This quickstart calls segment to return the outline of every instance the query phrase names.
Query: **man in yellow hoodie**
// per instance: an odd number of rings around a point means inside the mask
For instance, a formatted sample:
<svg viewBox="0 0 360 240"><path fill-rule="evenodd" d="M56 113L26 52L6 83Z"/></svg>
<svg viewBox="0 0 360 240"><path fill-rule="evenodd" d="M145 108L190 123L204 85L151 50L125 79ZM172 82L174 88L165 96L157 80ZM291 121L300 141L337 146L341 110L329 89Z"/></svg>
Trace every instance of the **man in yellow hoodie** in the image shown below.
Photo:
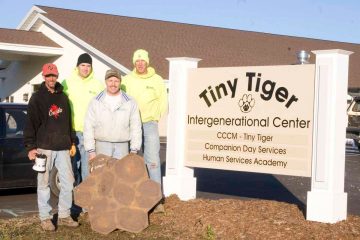
<svg viewBox="0 0 360 240"><path fill-rule="evenodd" d="M63 90L69 99L71 108L72 125L76 133L77 154L73 160L73 167L75 179L75 185L78 185L81 181L85 180L89 173L88 164L88 155L85 150L84 145L83 131L84 125L84 119L90 100L101 92L104 88L104 84L94 77L94 74L92 66L92 59L90 55L85 52L78 57L77 65L71 76L66 79L62 82Z"/></svg>
<svg viewBox="0 0 360 240"><path fill-rule="evenodd" d="M148 170L150 178L161 185L160 153L160 143L158 127L158 122L167 109L167 94L165 85L162 77L157 74L153 68L149 66L149 56L147 50L139 49L134 52L133 59L134 68L133 71L123 78L122 87L124 91L135 99L139 107L142 122L143 132L143 145L144 157ZM163 206L159 205L162 210L158 208L158 211L163 211Z"/></svg>

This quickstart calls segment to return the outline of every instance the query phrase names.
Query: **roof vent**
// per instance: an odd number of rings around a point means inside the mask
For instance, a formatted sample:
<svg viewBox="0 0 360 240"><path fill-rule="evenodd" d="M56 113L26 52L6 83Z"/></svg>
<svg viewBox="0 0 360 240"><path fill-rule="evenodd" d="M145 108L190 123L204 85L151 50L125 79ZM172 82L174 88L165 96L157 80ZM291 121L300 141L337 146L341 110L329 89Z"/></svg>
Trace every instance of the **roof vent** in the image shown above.
<svg viewBox="0 0 360 240"><path fill-rule="evenodd" d="M304 50L302 50L296 53L298 61L298 64L309 64L310 54Z"/></svg>

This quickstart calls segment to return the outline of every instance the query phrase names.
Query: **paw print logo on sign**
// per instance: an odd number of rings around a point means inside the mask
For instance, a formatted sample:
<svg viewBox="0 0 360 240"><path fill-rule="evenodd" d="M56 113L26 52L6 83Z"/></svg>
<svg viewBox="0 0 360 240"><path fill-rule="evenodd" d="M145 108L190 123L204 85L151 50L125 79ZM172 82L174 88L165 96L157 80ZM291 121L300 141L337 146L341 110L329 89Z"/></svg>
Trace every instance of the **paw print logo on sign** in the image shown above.
<svg viewBox="0 0 360 240"><path fill-rule="evenodd" d="M247 113L251 111L255 104L255 99L252 98L251 94L244 94L242 98L242 99L239 100L238 104L242 112Z"/></svg>

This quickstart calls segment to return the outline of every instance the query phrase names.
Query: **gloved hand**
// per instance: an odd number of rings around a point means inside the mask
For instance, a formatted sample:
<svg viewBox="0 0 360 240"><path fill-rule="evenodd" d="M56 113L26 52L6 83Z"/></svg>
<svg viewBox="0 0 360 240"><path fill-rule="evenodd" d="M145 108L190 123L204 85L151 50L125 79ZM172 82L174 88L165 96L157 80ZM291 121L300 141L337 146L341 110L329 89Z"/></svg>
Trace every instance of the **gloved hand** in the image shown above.
<svg viewBox="0 0 360 240"><path fill-rule="evenodd" d="M69 151L70 155L70 157L74 157L76 153L76 148L74 144L73 143Z"/></svg>

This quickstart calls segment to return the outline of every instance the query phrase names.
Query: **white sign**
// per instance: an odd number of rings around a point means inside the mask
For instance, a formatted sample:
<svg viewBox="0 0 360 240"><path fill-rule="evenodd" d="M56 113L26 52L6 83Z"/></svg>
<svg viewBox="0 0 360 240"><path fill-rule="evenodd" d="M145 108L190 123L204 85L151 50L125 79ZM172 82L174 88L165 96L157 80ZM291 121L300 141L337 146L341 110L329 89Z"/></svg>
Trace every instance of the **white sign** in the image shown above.
<svg viewBox="0 0 360 240"><path fill-rule="evenodd" d="M187 102L185 119L186 123L185 144L185 166L221 169L300 176L311 176L312 141L314 93L315 65L287 65L285 66L238 67L189 69L187 85Z"/></svg>

